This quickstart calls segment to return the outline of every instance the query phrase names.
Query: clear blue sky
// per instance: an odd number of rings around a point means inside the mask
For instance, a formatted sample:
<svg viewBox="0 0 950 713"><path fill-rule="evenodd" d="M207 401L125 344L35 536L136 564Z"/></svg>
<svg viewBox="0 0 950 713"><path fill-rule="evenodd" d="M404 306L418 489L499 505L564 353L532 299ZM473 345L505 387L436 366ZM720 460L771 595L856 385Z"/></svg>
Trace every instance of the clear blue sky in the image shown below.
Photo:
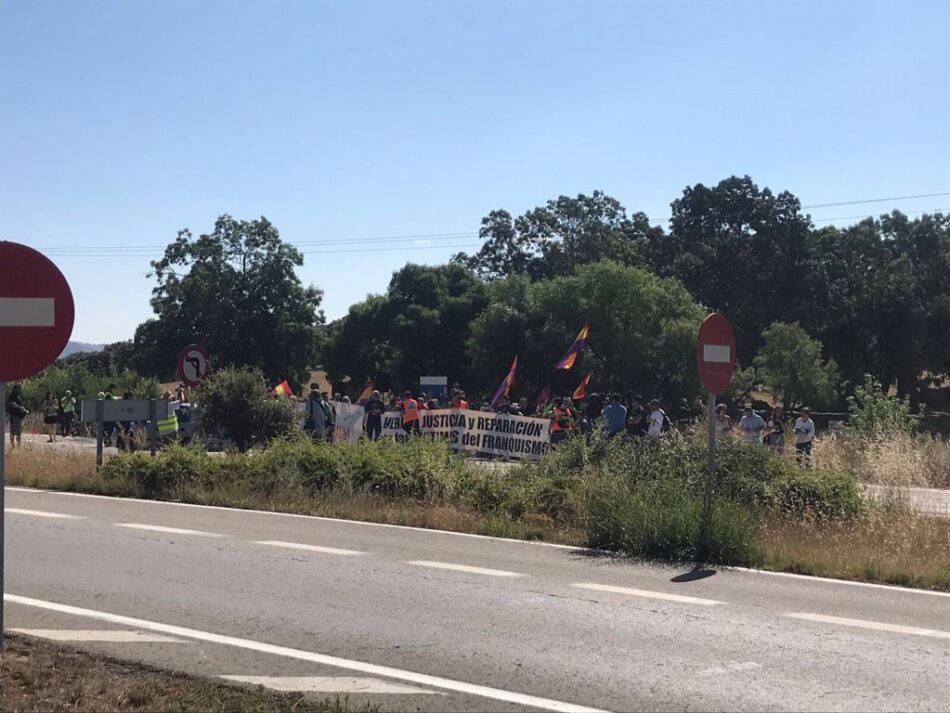
<svg viewBox="0 0 950 713"><path fill-rule="evenodd" d="M684 186L748 172L760 185L792 190L806 204L950 191L950 11L945 0L610 2L575 0L258 2L185 0L89 2L7 0L0 8L0 238L40 247L108 246L112 257L55 255L54 259L72 283L78 307L73 339L100 342L127 338L150 313L148 263L184 226L203 233L222 212L246 219L266 215L290 242L477 231L481 217L497 207L519 213L558 195L603 190L660 221ZM325 310L332 319L370 292L384 291L392 272L408 260L437 264L475 239L408 240L371 253L364 245L309 246L300 277L325 289ZM898 208L911 212L950 207L948 196L888 204L815 209L814 218L837 218Z"/></svg>

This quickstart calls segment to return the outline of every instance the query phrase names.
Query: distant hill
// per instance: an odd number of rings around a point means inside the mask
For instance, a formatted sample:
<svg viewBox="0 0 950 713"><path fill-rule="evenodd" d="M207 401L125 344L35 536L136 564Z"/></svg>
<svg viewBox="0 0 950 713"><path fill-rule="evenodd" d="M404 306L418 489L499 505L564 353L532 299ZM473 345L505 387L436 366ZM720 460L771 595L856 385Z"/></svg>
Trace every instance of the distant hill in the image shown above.
<svg viewBox="0 0 950 713"><path fill-rule="evenodd" d="M94 344L70 341L69 341L61 354L59 358L63 358L75 353L84 352L97 352L102 350L107 345L101 344Z"/></svg>

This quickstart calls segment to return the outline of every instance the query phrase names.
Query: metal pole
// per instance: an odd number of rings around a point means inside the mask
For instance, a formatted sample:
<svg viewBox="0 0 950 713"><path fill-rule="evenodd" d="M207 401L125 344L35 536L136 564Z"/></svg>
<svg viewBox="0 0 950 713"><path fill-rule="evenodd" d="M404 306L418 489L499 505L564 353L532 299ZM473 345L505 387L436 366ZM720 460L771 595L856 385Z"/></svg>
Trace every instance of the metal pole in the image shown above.
<svg viewBox="0 0 950 713"><path fill-rule="evenodd" d="M4 592L4 579L5 517L4 513L5 501L5 479L4 472L6 443L4 430L7 400L6 385L5 381L0 381L0 402L3 408L3 412L0 416L0 652L2 652L4 644L3 596Z"/></svg>
<svg viewBox="0 0 950 713"><path fill-rule="evenodd" d="M103 417L104 411L104 403L102 398L98 398L96 402L96 412L95 416L97 445L96 443L96 460L97 472L103 463L103 449L104 427Z"/></svg>
<svg viewBox="0 0 950 713"><path fill-rule="evenodd" d="M716 455L715 421L716 399L716 394L709 392L708 399L708 470L705 484L698 558L700 562L705 562L709 553L709 535L712 501L715 479Z"/></svg>
<svg viewBox="0 0 950 713"><path fill-rule="evenodd" d="M157 448L157 436L158 432L157 421L157 400L153 398L149 400L149 431L150 453L151 456L155 456Z"/></svg>

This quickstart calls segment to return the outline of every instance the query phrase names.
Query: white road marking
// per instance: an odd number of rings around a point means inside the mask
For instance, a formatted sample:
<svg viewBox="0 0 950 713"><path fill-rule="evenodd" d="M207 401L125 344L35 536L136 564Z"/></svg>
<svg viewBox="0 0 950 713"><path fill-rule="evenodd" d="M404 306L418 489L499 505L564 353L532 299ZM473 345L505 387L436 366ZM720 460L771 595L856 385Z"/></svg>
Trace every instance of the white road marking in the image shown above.
<svg viewBox="0 0 950 713"><path fill-rule="evenodd" d="M12 628L10 631L26 635L63 642L101 642L124 643L186 643L181 639L158 634L124 630L89 630L67 629L34 629Z"/></svg>
<svg viewBox="0 0 950 713"><path fill-rule="evenodd" d="M117 523L116 526L119 527L172 534L189 535L211 537L220 538L229 536L221 534L209 532L161 526L135 523Z"/></svg>
<svg viewBox="0 0 950 713"><path fill-rule="evenodd" d="M755 662L747 661L728 664L726 667L717 666L700 671L698 675L702 677L706 677L714 675L724 675L733 671L738 672L749 671L761 668L761 664Z"/></svg>
<svg viewBox="0 0 950 713"><path fill-rule="evenodd" d="M279 541L256 541L254 544L278 547L338 555L362 555L366 552L345 549L289 542Z"/></svg>
<svg viewBox="0 0 950 713"><path fill-rule="evenodd" d="M647 598L677 602L711 606L724 603L719 601L669 593L651 590L646 590L607 585L592 583L574 583L569 586L584 589L614 593Z"/></svg>
<svg viewBox="0 0 950 713"><path fill-rule="evenodd" d="M784 572L737 567L730 567L726 570L732 570L754 574L797 579L814 582L878 589L902 593L925 595L950 598L950 592L921 589L914 589L893 585L854 581Z"/></svg>
<svg viewBox="0 0 950 713"><path fill-rule="evenodd" d="M55 300L51 298L29 298L1 297L0 302L0 327L55 327Z"/></svg>
<svg viewBox="0 0 950 713"><path fill-rule="evenodd" d="M784 616L795 619L822 623L826 623L865 629L912 635L946 639L950 639L950 632L937 630L871 621L807 613L788 613Z"/></svg>
<svg viewBox="0 0 950 713"><path fill-rule="evenodd" d="M411 565L463 572L490 576L516 578L527 576L523 574L509 571L486 568L457 564L432 561L417 560L405 562Z"/></svg>
<svg viewBox="0 0 950 713"><path fill-rule="evenodd" d="M60 513L18 508L8 508L4 507L4 512L7 513L58 519L72 519L76 520L85 519L84 517Z"/></svg>
<svg viewBox="0 0 950 713"><path fill-rule="evenodd" d="M297 677L291 676L283 677L227 675L220 678L230 681L262 686L269 689L284 692L318 693L369 694L389 694L446 695L442 693L421 688L388 682L381 679L365 677L339 677L321 676Z"/></svg>
<svg viewBox="0 0 950 713"><path fill-rule="evenodd" d="M314 663L451 691L514 704L562 713L607 713L599 709L465 682L322 654L177 626L93 610L6 593L3 601L67 614L105 621L115 624L264 653Z"/></svg>
<svg viewBox="0 0 950 713"><path fill-rule="evenodd" d="M385 528L424 533L429 535L467 538L514 544L530 547L541 547L581 553L590 553L614 556L618 553L598 549L532 540L525 540L427 528L289 513L270 511L131 498L124 498L86 493L76 493L17 486L5 486L5 490L58 497L84 498L117 502L130 502L135 504L217 511L234 514L289 518L377 528ZM740 567L723 566L720 570L726 572L735 571L768 576L785 577L826 584L881 589L903 594L932 596L950 598L950 592L910 588L893 585L852 581L834 578Z"/></svg>

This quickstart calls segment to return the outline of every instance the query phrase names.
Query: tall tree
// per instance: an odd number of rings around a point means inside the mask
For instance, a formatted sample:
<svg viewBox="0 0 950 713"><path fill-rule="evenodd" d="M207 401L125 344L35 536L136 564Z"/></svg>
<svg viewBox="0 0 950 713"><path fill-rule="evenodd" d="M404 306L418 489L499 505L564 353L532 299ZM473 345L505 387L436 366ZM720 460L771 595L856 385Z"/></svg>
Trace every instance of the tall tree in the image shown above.
<svg viewBox="0 0 950 713"><path fill-rule="evenodd" d="M802 214L799 200L789 192L773 193L767 188L760 190L750 177L732 176L710 189L701 183L685 189L681 198L673 202L669 234L655 236L651 241L651 257L654 268L659 274L678 278L701 304L724 313L734 324L739 358L748 360L760 346L762 330L778 318L797 319L813 305L812 285L808 282L808 240L811 220Z"/></svg>
<svg viewBox="0 0 950 713"><path fill-rule="evenodd" d="M822 359L822 344L811 336L797 323L774 322L763 332L763 344L753 361L757 381L762 388L781 400L786 409L803 406L826 407L834 405L839 381L837 366L834 361Z"/></svg>
<svg viewBox="0 0 950 713"><path fill-rule="evenodd" d="M260 368L269 380L289 377L301 383L307 379L307 369L314 364L324 317L320 307L322 292L314 287L304 287L294 271L304 262L300 251L281 241L277 229L265 218L244 222L223 214L215 223L212 232L195 237L188 229L180 231L176 240L167 246L163 257L151 264L157 282L151 302L156 317L140 325L134 338L136 367L144 373L163 377L174 373L176 353L190 342L200 342L209 349L214 365L248 365Z"/></svg>
<svg viewBox="0 0 950 713"><path fill-rule="evenodd" d="M638 213L628 216L625 208L615 199L598 190L589 195L561 196L514 219L506 210L493 211L481 221L480 237L486 242L474 256L457 256L457 260L469 265L482 276L491 280L521 273L537 279L571 275L578 266L607 259L630 265L644 264L647 239L661 232L658 228L651 227L646 214Z"/></svg>

